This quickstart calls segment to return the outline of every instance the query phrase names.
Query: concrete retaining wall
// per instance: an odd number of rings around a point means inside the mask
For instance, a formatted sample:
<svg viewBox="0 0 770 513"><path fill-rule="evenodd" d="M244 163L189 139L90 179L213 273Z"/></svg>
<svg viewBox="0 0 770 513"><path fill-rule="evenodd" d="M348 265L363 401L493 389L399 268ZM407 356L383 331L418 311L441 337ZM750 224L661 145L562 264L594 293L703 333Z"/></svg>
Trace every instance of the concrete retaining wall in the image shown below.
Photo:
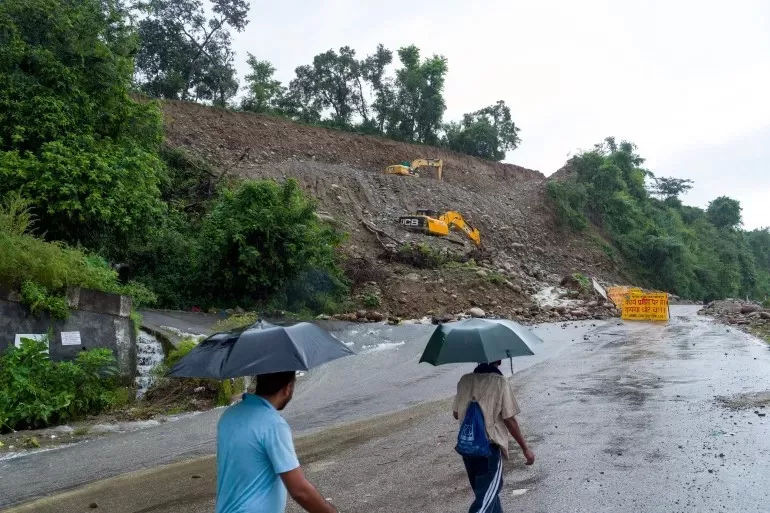
<svg viewBox="0 0 770 513"><path fill-rule="evenodd" d="M72 288L67 290L67 300L71 310L70 317L66 321L53 320L46 314L39 316L32 315L20 301L18 292L7 289L0 289L0 353L15 342L17 335L42 335L51 330L54 336L49 342L49 352L53 361L74 359L80 351L96 348L109 348L115 353L121 375L125 378L133 378L136 373L136 348L133 324L129 317L131 310L131 298L87 289Z"/></svg>

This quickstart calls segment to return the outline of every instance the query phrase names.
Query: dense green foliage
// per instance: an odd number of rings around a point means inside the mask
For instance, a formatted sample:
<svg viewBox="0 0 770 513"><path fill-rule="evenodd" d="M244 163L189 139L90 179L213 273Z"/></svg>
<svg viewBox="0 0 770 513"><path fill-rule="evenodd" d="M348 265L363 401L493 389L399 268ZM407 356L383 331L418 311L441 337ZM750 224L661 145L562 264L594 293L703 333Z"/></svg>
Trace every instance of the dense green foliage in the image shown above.
<svg viewBox="0 0 770 513"><path fill-rule="evenodd" d="M180 216L168 217L166 225L157 228L147 243L134 247L127 257L139 280L156 290L162 304L174 307L252 305L272 303L274 307L324 311L347 290L339 269L335 250L342 240L342 235L316 218L314 204L292 179L281 185L272 181L244 181L231 188L224 187L210 200L207 212L198 220L183 220Z"/></svg>
<svg viewBox="0 0 770 513"><path fill-rule="evenodd" d="M111 351L104 349L96 349L80 352L76 360L69 362L53 362L48 358L47 342L23 339L20 347L10 346L0 359L0 431L46 426L97 413L117 404L121 396L117 380L117 367Z"/></svg>
<svg viewBox="0 0 770 513"><path fill-rule="evenodd" d="M520 142L518 135L519 129L512 120L509 107L502 101L498 101L496 104L469 114L465 114L462 123L449 123L445 128L445 143L450 149L460 152L490 160L501 160L505 158L506 152L514 150Z"/></svg>
<svg viewBox="0 0 770 513"><path fill-rule="evenodd" d="M767 229L744 232L737 228L741 223L739 202L723 196L710 203L708 210L683 205L676 195L688 190L690 182L656 178L642 166L644 160L637 154L635 145L627 142L618 143L611 137L591 150L571 159L567 167L573 172L566 181L548 183L548 193L557 210L557 217L562 225L575 230L585 229L589 220L611 240L645 284L689 298L707 300L717 298L750 296L763 299L770 293L770 236ZM656 184L651 191L664 199L655 199L644 186L649 178Z"/></svg>
<svg viewBox="0 0 770 513"><path fill-rule="evenodd" d="M166 98L192 98L226 104L235 90L229 29L243 30L249 6L245 0L150 0L139 2L116 0L8 0L0 3L0 255L0 282L21 288L22 298L35 314L49 313L53 318L66 317L65 288L75 286L132 294L136 307L160 300L160 306L222 305L272 303L324 310L344 290L334 253L341 236L315 219L313 205L293 182L282 187L272 182L253 182L232 186L221 179L222 172L177 152L162 150L162 120L155 104L135 102L128 94L136 83L147 93ZM116 263L127 263L137 282L121 285L108 262L97 253ZM256 105L272 103L270 95L252 87L249 94Z"/></svg>
<svg viewBox="0 0 770 513"><path fill-rule="evenodd" d="M31 281L26 281L21 284L20 292L22 301L33 315L39 315L44 312L48 313L52 319L63 320L69 316L69 309L65 297L50 294L46 288Z"/></svg>
<svg viewBox="0 0 770 513"><path fill-rule="evenodd" d="M128 97L133 70L131 55L135 48L134 35L114 0L86 0L79 2L56 0L6 0L0 4L0 196L16 190L31 200L39 222L37 228L49 238L70 240L88 244L107 237L115 240L143 227L161 214L163 206L158 199L158 178L162 168L155 151L161 139L160 113L154 106L137 104Z"/></svg>
<svg viewBox="0 0 770 513"><path fill-rule="evenodd" d="M296 67L294 79L285 87L272 77L276 71L270 62L259 60L249 53L248 63L251 70L245 77L247 93L241 104L242 110L280 115L305 123L318 123L342 129L380 135L408 142L445 146L455 151L491 160L501 160L520 143L518 129L512 120L510 110L503 101L463 116L462 122L442 123L445 109L444 86L448 69L448 59L439 55L421 59L420 50L413 45L398 49L399 68L390 73L394 52L379 44L374 53L362 59L357 59L355 50L347 46L315 55L312 64Z"/></svg>
<svg viewBox="0 0 770 513"><path fill-rule="evenodd" d="M223 190L203 222L199 254L200 285L211 294L210 301L233 301L251 305L257 300L267 298L285 289L302 273L311 269L327 271L333 279L340 279L336 274L335 248L341 241L340 235L316 217L313 203L301 190L296 181L290 179L282 185L268 181L245 181L236 188ZM302 281L308 282L310 277L306 275Z"/></svg>
<svg viewBox="0 0 770 513"><path fill-rule="evenodd" d="M48 312L54 318L67 318L68 311L64 294L67 286L80 287L130 295L134 298L134 304L138 306L152 304L156 301L155 295L143 285L136 283L120 284L115 271L101 258L70 247L60 242L48 242L27 233L34 222L28 211L30 202L12 193L0 207L0 256L0 283L21 287L22 300L34 314Z"/></svg>
<svg viewBox="0 0 770 513"><path fill-rule="evenodd" d="M249 22L247 18L249 7L247 0L213 0L205 4L199 0L137 0L132 7L139 12L138 34L140 43L137 58L137 79L143 91L152 96L170 99L189 99L210 101L224 107L236 93L239 87L235 74L229 27L241 32Z"/></svg>

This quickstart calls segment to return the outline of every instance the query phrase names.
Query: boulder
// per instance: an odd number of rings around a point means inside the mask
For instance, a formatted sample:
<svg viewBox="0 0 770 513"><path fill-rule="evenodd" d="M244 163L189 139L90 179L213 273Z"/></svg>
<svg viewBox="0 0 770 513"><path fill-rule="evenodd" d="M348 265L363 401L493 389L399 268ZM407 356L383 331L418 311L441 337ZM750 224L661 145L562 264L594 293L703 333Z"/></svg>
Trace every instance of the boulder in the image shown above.
<svg viewBox="0 0 770 513"><path fill-rule="evenodd" d="M595 308L599 305L597 301L590 301L586 303L586 307L589 308Z"/></svg>
<svg viewBox="0 0 770 513"><path fill-rule="evenodd" d="M559 283L560 286L571 290L578 290L582 289L580 282L572 275L565 275Z"/></svg>
<svg viewBox="0 0 770 513"><path fill-rule="evenodd" d="M763 319L768 320L770 320L770 312L766 311L764 311L760 313L760 317Z"/></svg>
<svg viewBox="0 0 770 513"><path fill-rule="evenodd" d="M568 313L574 317L583 318L581 317L586 317L590 314L584 310L580 309L574 309L576 310L572 310Z"/></svg>
<svg viewBox="0 0 770 513"><path fill-rule="evenodd" d="M521 285L514 283L510 281L506 281L505 283L507 287L511 289L514 293L519 294L523 292Z"/></svg>
<svg viewBox="0 0 770 513"><path fill-rule="evenodd" d="M366 314L366 318L370 321L375 322L379 322L383 320L385 316L381 313L376 311L371 311L367 313Z"/></svg>
<svg viewBox="0 0 770 513"><path fill-rule="evenodd" d="M444 314L440 314L433 316L432 321L434 325L443 323L452 322L456 320L455 315L446 313Z"/></svg>
<svg viewBox="0 0 770 513"><path fill-rule="evenodd" d="M417 282L421 281L421 276L417 273L410 273L405 276L408 281Z"/></svg>
<svg viewBox="0 0 770 513"><path fill-rule="evenodd" d="M233 309L233 313L237 315L243 315L245 312L245 310L239 306L235 306L237 307Z"/></svg>
<svg viewBox="0 0 770 513"><path fill-rule="evenodd" d="M743 314L748 314L756 312L760 312L763 310L761 306L752 304L747 304L742 306L740 312Z"/></svg>
<svg viewBox="0 0 770 513"><path fill-rule="evenodd" d="M485 278L489 276L488 275L487 271L481 269L476 272L476 275L481 278Z"/></svg>
<svg viewBox="0 0 770 513"><path fill-rule="evenodd" d="M486 313L481 308L475 307L470 309L469 308L468 312L472 317L477 318L482 318L486 317Z"/></svg>
<svg viewBox="0 0 770 513"><path fill-rule="evenodd" d="M556 308L556 312L560 313L558 314L564 315L567 311L567 307L563 305L558 305Z"/></svg>
<svg viewBox="0 0 770 513"><path fill-rule="evenodd" d="M356 317L360 319L365 318L367 314L366 310L358 310L356 313Z"/></svg>

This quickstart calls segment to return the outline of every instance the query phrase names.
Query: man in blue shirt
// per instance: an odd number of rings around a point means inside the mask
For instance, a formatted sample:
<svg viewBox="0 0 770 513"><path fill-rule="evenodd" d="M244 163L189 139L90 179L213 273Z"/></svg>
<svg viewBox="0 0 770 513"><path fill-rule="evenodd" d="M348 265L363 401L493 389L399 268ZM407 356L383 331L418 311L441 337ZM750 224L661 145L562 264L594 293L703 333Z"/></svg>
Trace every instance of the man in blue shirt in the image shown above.
<svg viewBox="0 0 770 513"><path fill-rule="evenodd" d="M243 401L227 409L220 419L217 431L217 492L216 513L283 513L286 507L287 491L296 502L310 513L337 513L336 509L326 501L304 476L295 452L290 427L278 412L284 409L293 396L295 381L295 372L257 375L256 395L244 394Z"/></svg>

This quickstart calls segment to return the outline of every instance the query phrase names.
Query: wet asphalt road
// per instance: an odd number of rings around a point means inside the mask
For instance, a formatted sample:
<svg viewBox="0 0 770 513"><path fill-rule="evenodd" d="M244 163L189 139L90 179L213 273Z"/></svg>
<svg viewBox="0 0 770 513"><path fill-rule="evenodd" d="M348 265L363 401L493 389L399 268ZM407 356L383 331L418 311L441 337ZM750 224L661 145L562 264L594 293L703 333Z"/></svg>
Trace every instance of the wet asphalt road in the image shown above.
<svg viewBox="0 0 770 513"><path fill-rule="evenodd" d="M368 418L372 416L451 396L460 376L472 369L472 365L434 367L427 364L418 364L419 358L435 326L416 324L395 327L381 324L358 324L332 322L324 324L334 335L354 349L357 355L329 363L301 377L293 401L284 414L296 434L308 433L337 424ZM124 473L213 453L215 449L216 424L222 409L217 409L178 421L136 432L110 436L47 452L42 452L0 463L0 508ZM535 330L546 342L535 348L536 356L515 359L514 368L516 372L567 351L571 344L598 324L594 322L572 323L568 331L557 325L546 325ZM176 327L196 333L203 330L204 316L195 314L186 316ZM163 312L162 317L153 320L161 325L175 321Z"/></svg>
<svg viewBox="0 0 770 513"><path fill-rule="evenodd" d="M525 467L517 455L506 467L503 501L507 511L552 512L770 512L767 478L770 473L770 429L763 404L748 394L770 391L770 353L765 345L739 332L692 315L693 308L672 307L675 318L667 325L601 323L584 335L579 328L548 327L554 335L560 332L561 344L546 343L539 363L518 360L514 383L523 411L520 420L538 458L534 467ZM316 442L324 450L320 455L301 450L308 474L343 512L466 512L470 498L461 463L452 449L457 426L448 413L417 406L412 421L366 437L362 427L351 443ZM96 500L111 512L188 513L211 511L214 473L211 459L203 459L116 483L106 483L24 511L84 511L89 501ZM464 369L453 369L445 374L431 375L429 366L422 382L413 373L414 360L409 343L394 348L373 350L360 356L381 353L382 375L351 390L338 388L349 399L369 397L372 385L383 389L382 395L400 400L403 394L414 400L423 383L449 387ZM325 384L357 373L348 369L329 367L330 376L307 376L306 389L287 415L293 424L312 428L313 400L325 397ZM0 465L0 498L13 489L3 482L17 481L10 467ZM38 480L52 479L52 457L38 467ZM141 440L131 441L131 451L141 451ZM742 408L730 409L719 398ZM49 456L66 457L64 450ZM202 478L191 482L191 474Z"/></svg>

